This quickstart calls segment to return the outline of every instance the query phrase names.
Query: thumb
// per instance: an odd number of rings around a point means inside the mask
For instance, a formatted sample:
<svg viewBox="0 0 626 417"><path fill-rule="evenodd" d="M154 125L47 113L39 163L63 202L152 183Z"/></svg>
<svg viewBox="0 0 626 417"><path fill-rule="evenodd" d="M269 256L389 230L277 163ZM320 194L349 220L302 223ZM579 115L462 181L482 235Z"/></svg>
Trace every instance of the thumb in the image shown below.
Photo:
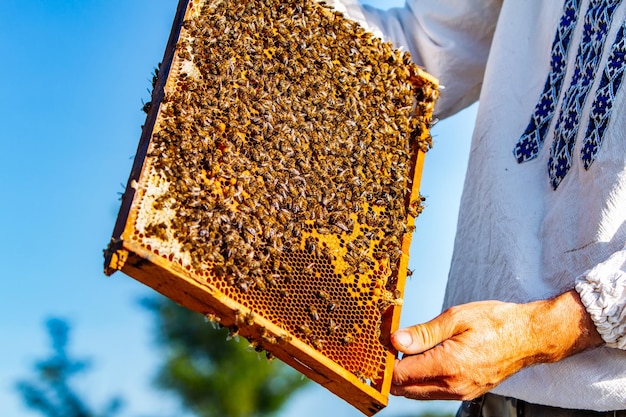
<svg viewBox="0 0 626 417"><path fill-rule="evenodd" d="M399 351L406 354L416 354L421 353L434 347L445 340L453 336L449 323L441 315L426 323L414 325L403 329L398 330L391 335L391 341L394 347Z"/></svg>

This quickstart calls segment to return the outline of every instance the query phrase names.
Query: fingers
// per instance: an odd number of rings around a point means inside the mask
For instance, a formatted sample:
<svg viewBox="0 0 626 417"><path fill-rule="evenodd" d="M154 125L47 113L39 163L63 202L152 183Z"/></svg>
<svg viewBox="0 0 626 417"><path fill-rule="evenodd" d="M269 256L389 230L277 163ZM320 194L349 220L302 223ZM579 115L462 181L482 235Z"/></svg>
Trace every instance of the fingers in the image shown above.
<svg viewBox="0 0 626 417"><path fill-rule="evenodd" d="M451 365L450 361L446 362L441 360L445 355L443 346L438 346L437 348L418 354L406 356L401 360L396 360L394 367L393 374L392 385L399 387L404 386L417 385L446 385L446 378L453 372L446 368Z"/></svg>
<svg viewBox="0 0 626 417"><path fill-rule="evenodd" d="M391 335L391 341L393 345L397 350L406 354L415 354L424 352L436 346L445 340L450 338L456 334L456 325L447 311L429 322L412 326L398 330Z"/></svg>
<svg viewBox="0 0 626 417"><path fill-rule="evenodd" d="M433 398L441 399L456 399L453 394L447 393L448 384L445 379L445 374L443 369L439 366L436 357L439 355L432 355L431 351L421 354L406 357L395 362L394 373L390 392L394 395L421 400L425 400ZM443 394L446 398L442 398Z"/></svg>
<svg viewBox="0 0 626 417"><path fill-rule="evenodd" d="M469 400L477 397L480 394L466 394L462 392L450 391L450 389L434 384L421 384L423 385L400 386L391 386L390 393L395 396L402 396L410 399L419 400L453 400L460 401Z"/></svg>
<svg viewBox="0 0 626 417"><path fill-rule="evenodd" d="M435 384L423 384L425 385L405 386L391 386L390 393L395 396L402 396L410 399L419 400L456 400L458 401L468 399L461 394L454 393Z"/></svg>
<svg viewBox="0 0 626 417"><path fill-rule="evenodd" d="M473 398L481 394L484 387L479 384L468 374L467 370L450 356L455 347L453 342L449 341L421 354L406 356L401 360L396 361L390 392L394 395L420 400L438 399L443 400L463 400Z"/></svg>

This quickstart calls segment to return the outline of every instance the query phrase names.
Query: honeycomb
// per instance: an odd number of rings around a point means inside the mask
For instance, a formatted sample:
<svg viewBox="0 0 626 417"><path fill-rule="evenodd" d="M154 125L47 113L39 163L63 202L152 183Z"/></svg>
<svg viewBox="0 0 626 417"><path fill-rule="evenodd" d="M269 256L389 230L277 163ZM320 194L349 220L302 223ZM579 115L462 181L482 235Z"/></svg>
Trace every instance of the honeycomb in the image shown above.
<svg viewBox="0 0 626 417"><path fill-rule="evenodd" d="M120 270L231 329L231 334L243 334L258 351L266 350L320 382L324 372L314 368L319 361L327 368L335 367L327 387L369 415L386 405L393 355L387 345L389 331L397 325L414 219L421 210L422 197L418 194L419 160L430 145L430 119L437 92L437 82L413 64L408 54L375 37L322 2L262 0L239 2L216 0L181 0L148 110L148 116L111 243L105 253L105 273ZM338 375L358 389L341 388ZM360 389L372 400L353 399Z"/></svg>

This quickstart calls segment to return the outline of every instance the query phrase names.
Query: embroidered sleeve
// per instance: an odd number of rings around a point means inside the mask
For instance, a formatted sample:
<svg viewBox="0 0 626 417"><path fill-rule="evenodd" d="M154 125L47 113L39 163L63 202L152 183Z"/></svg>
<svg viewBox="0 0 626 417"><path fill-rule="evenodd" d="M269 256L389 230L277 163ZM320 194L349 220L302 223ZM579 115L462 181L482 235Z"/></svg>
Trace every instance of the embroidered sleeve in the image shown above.
<svg viewBox="0 0 626 417"><path fill-rule="evenodd" d="M577 279L576 290L580 295L581 299L607 346L626 350L626 249L616 253L605 262L588 271Z"/></svg>
<svg viewBox="0 0 626 417"><path fill-rule="evenodd" d="M445 87L437 103L435 111L438 118L444 118L468 106L478 99L486 63L502 1L498 0L408 0L405 7L380 10L367 5L362 5L356 0L327 0L328 3L351 18L366 25L368 29L410 52L415 62L439 79L441 85Z"/></svg>

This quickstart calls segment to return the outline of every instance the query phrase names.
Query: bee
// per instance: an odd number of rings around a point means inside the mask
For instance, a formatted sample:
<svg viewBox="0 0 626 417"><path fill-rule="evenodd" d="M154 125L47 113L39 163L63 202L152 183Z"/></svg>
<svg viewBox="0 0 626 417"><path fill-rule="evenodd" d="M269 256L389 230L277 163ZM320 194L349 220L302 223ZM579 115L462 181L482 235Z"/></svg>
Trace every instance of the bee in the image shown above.
<svg viewBox="0 0 626 417"><path fill-rule="evenodd" d="M273 261L271 267L274 272L278 272L281 268L281 264L280 260L276 259L274 260Z"/></svg>
<svg viewBox="0 0 626 417"><path fill-rule="evenodd" d="M350 333L346 333L346 335L345 335L340 339L342 344L345 346L349 345L353 343L354 343L354 336Z"/></svg>
<svg viewBox="0 0 626 417"><path fill-rule="evenodd" d="M407 210L408 214L413 217L415 218L418 217L421 211L417 208L413 206L409 206Z"/></svg>
<svg viewBox="0 0 626 417"><path fill-rule="evenodd" d="M246 350L250 351L254 351L258 353L262 352L263 350L262 346L257 342L255 341L251 341L247 347Z"/></svg>
<svg viewBox="0 0 626 417"><path fill-rule="evenodd" d="M376 250L373 254L373 256L375 259L381 261L379 260L387 259L389 258L389 254L386 252L382 250Z"/></svg>
<svg viewBox="0 0 626 417"><path fill-rule="evenodd" d="M314 253L316 249L317 240L314 237L310 236L305 240L305 249L310 253Z"/></svg>
<svg viewBox="0 0 626 417"><path fill-rule="evenodd" d="M276 336L277 343L287 343L291 342L292 338L289 334L285 333L286 334Z"/></svg>
<svg viewBox="0 0 626 417"><path fill-rule="evenodd" d="M417 217L423 210L423 204L425 200L425 196L419 195L418 198L412 201L407 209L408 213L413 217Z"/></svg>
<svg viewBox="0 0 626 417"><path fill-rule="evenodd" d="M318 321L320 317L319 316L317 309L314 305L309 305L308 309L309 313L309 315L314 321Z"/></svg>
<svg viewBox="0 0 626 417"><path fill-rule="evenodd" d="M280 276L276 274L272 274L268 276L267 280L268 284L272 287L277 287L278 285L277 278L281 277Z"/></svg>
<svg viewBox="0 0 626 417"><path fill-rule="evenodd" d="M230 329L226 339L228 341L229 341L234 339L237 343L239 339L239 337L238 339L239 331L238 329L235 325L234 327Z"/></svg>
<svg viewBox="0 0 626 417"><path fill-rule="evenodd" d="M156 86L161 65L161 63L160 61L153 71L152 81L151 82L153 90Z"/></svg>
<svg viewBox="0 0 626 417"><path fill-rule="evenodd" d="M319 338L315 337L309 337L309 340L314 347L319 350L323 349L322 348L322 342Z"/></svg>
<svg viewBox="0 0 626 417"><path fill-rule="evenodd" d="M300 325L298 325L297 328L300 332L302 332L304 336L308 338L308 337L312 335L312 332L308 325L304 324Z"/></svg>
<svg viewBox="0 0 626 417"><path fill-rule="evenodd" d="M151 224L147 227L146 228L146 233L148 233L153 236L163 241L167 241L168 237L168 233L167 232L168 228L166 224L162 223L157 223L159 224Z"/></svg>
<svg viewBox="0 0 626 417"><path fill-rule="evenodd" d="M348 267L344 269L343 274L346 276L351 276L355 274L356 272L356 268L352 266L348 266Z"/></svg>
<svg viewBox="0 0 626 417"><path fill-rule="evenodd" d="M145 113L148 114L150 111L152 106L152 102L151 101L145 102L144 103L142 99L142 106L141 110Z"/></svg>
<svg viewBox="0 0 626 417"><path fill-rule="evenodd" d="M390 259L394 262L398 260L403 254L403 252L401 248L397 247L390 249L389 254Z"/></svg>
<svg viewBox="0 0 626 417"><path fill-rule="evenodd" d="M221 320L221 318L216 315L212 313L208 313L205 315L205 319L210 322L214 329L217 329Z"/></svg>
<svg viewBox="0 0 626 417"><path fill-rule="evenodd" d="M318 254L318 257L325 259L330 260L334 259L334 256L331 255L331 251L329 247L325 245L321 248L321 249Z"/></svg>
<svg viewBox="0 0 626 417"><path fill-rule="evenodd" d="M239 279L238 281L237 279L237 285L241 290L241 291L245 293L247 292L249 288L249 282L243 279Z"/></svg>
<svg viewBox="0 0 626 417"><path fill-rule="evenodd" d="M320 226L321 227L316 227L316 231L320 234L324 235L331 234L331 230L330 229L326 227Z"/></svg>
<svg viewBox="0 0 626 417"><path fill-rule="evenodd" d="M361 382L365 383L367 380L364 375L361 371L358 370L354 372L354 374Z"/></svg>
<svg viewBox="0 0 626 417"><path fill-rule="evenodd" d="M244 319L245 323L249 326L252 326L254 323L255 315L253 311L251 310L245 315Z"/></svg>
<svg viewBox="0 0 626 417"><path fill-rule="evenodd" d="M235 310L234 314L235 316L235 322L236 326L238 326L242 325L245 321L245 317L241 312L240 310Z"/></svg>
<svg viewBox="0 0 626 417"><path fill-rule="evenodd" d="M283 263L280 264L280 268L285 272L287 273L291 273L293 270L293 268L288 264L283 262Z"/></svg>
<svg viewBox="0 0 626 417"><path fill-rule="evenodd" d="M316 293L317 297L323 300L328 301L330 298L330 294L327 292L322 290L318 290Z"/></svg>
<svg viewBox="0 0 626 417"><path fill-rule="evenodd" d="M277 339L269 333L265 327L261 327L260 332L260 337L266 342L270 344L275 344L277 343Z"/></svg>
<svg viewBox="0 0 626 417"><path fill-rule="evenodd" d="M335 334L340 327L340 324L338 324L331 318L329 321L327 328L327 334L330 335Z"/></svg>

